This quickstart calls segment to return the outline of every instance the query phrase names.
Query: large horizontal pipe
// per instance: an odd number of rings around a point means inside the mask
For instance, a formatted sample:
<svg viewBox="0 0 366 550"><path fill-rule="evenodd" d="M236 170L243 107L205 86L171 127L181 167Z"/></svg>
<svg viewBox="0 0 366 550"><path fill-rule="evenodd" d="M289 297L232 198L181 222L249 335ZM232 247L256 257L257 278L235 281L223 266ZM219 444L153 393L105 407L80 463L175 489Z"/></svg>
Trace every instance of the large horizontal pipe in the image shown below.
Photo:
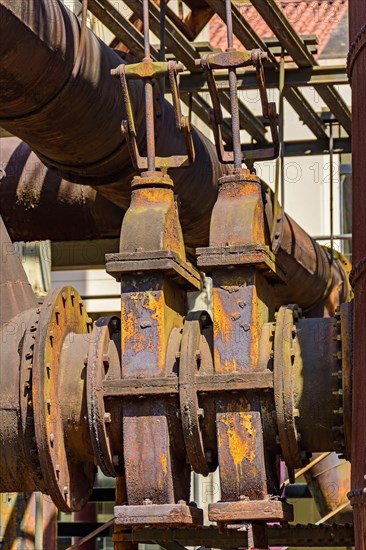
<svg viewBox="0 0 366 550"><path fill-rule="evenodd" d="M123 111L120 84L110 77L110 69L122 62L118 55L88 31L79 71L75 72L75 63L79 53L80 30L77 18L63 6L60 0L17 2L10 0L0 0L0 125L25 140L47 165L56 168L59 175L70 181L89 184L122 208L128 207L130 198L130 183L133 172L127 147L119 130ZM278 289L278 304L294 302L308 310L322 304L334 289L333 306L347 294L344 278L336 263L331 266L329 255L292 220L286 216L282 243L278 255L287 273L287 286ZM217 196L217 180L224 170L218 161L212 143L197 131L193 130L197 160L191 168L171 171L180 200L180 216L186 244L190 247L207 245L211 212ZM158 156L169 155L184 151L183 141L176 129L172 106L161 99L158 104L156 140ZM143 89L140 81L134 81L132 93L140 145L143 141ZM32 67L29 66L29 51L32 51Z"/></svg>
<svg viewBox="0 0 366 550"><path fill-rule="evenodd" d="M51 240L57 241L95 239L115 237L119 235L123 214L123 210L106 199L90 186L74 184L62 179L58 173L47 168L25 142L14 137L0 139L0 167L3 171L0 175L0 213L13 241Z"/></svg>
<svg viewBox="0 0 366 550"><path fill-rule="evenodd" d="M17 138L2 138L0 142L0 165L6 173L0 181L0 212L13 240L38 240L47 239L58 241L119 237L120 229L124 211L110 202L89 186L73 184L64 180L53 170L47 169L32 151L29 146ZM336 306L348 298L349 286L346 274L337 261L331 264L329 253L317 244L296 222L286 215L284 219L284 229L278 256L287 273L287 284L276 286L277 307L290 302L295 302L315 316L323 316L324 306L328 314L333 315ZM271 213L274 196L263 182L266 200L270 203L267 210L268 226L272 225Z"/></svg>

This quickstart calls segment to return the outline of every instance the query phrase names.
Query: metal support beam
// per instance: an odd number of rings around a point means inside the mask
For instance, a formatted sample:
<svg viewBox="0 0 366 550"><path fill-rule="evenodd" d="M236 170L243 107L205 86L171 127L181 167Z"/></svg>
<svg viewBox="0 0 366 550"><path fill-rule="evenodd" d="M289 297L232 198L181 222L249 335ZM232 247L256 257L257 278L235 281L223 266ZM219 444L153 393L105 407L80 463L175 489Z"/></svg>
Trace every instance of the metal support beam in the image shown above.
<svg viewBox="0 0 366 550"><path fill-rule="evenodd" d="M311 156L329 154L329 140L316 140L312 139L310 140L301 140L289 141L284 143L284 157ZM351 138L335 138L333 144L333 152L336 154L343 154L351 152ZM248 143L243 146L246 148L252 147L253 151L257 146Z"/></svg>
<svg viewBox="0 0 366 550"><path fill-rule="evenodd" d="M350 546L354 545L353 525L345 525L296 525L268 526L269 546L276 546L288 545L292 547L307 547L310 543L312 547L323 547ZM186 546L203 546L207 548L231 548L246 547L247 541L246 531L234 529L220 530L216 527L211 526L192 529L175 529L174 540ZM166 529L151 529L144 528L122 535L121 540L145 543L158 541L160 545L171 540L171 532ZM64 524L60 523L60 527Z"/></svg>
<svg viewBox="0 0 366 550"><path fill-rule="evenodd" d="M285 49L299 67L315 66L318 64L314 57L308 50L304 42L296 32L288 20L275 0L252 0L253 5L268 25L276 35ZM331 110L339 122L350 135L351 133L351 113L343 99L338 92L331 86L320 87L314 86L319 95Z"/></svg>
<svg viewBox="0 0 366 550"><path fill-rule="evenodd" d="M334 66L317 66L305 68L286 67L285 76L285 89L293 88L314 86L321 87L332 85L348 85L349 83L345 65L336 65ZM205 75L196 73L192 74L185 73L180 76L180 88L181 92L208 92L208 87ZM237 86L239 90L251 90L259 88L255 71L251 70L247 70L241 73L239 69ZM278 88L279 82L279 72L271 68L266 68L265 72L267 88ZM217 86L220 91L225 91L229 90L229 86L227 74L218 70L215 74L215 79Z"/></svg>
<svg viewBox="0 0 366 550"><path fill-rule="evenodd" d="M143 40L143 35L129 20L122 16L120 12L112 3L107 0L88 0L88 8L92 14L100 20L115 36L118 40L128 47L135 56L140 59L143 58L144 53ZM150 46L151 57L155 60L157 60L159 55L157 50L152 46Z"/></svg>

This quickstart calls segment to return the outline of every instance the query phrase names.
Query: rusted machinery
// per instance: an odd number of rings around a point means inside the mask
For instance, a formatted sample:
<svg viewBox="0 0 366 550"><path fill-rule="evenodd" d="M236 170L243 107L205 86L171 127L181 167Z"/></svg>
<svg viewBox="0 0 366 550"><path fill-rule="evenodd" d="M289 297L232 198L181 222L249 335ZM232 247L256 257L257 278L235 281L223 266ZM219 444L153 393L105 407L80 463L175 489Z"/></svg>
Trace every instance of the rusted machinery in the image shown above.
<svg viewBox="0 0 366 550"><path fill-rule="evenodd" d="M25 283L13 285L13 273L7 272L1 287L6 300L13 288L27 295L2 323L0 439L3 449L0 460L0 491L43 492L63 511L80 510L89 499L98 465L105 475L118 478L120 494L115 510L115 546L122 549L128 532L144 527L177 529L202 526L203 513L190 499L190 470L205 476L220 466L221 500L209 506L209 518L227 532L245 530L248 548L268 548L270 522L286 524L293 519L292 508L283 499L280 476L280 458L286 462L290 477L310 460L311 453L333 451L351 459L352 425L353 308L346 263L319 246L280 209L268 187L255 175L254 161L277 156L277 125L275 107L267 102L260 51L238 52L232 48L230 1L227 5L228 51L224 54L211 54L196 62L206 71L214 109L213 121L219 161L234 166L227 169L219 165L208 142L192 129L181 113L176 75L180 68L174 61L155 63L150 59L148 41L148 2L144 0L145 58L141 64L119 65L119 58L108 50L104 64L117 78L93 83L104 86L117 114L123 97L123 140L111 116L113 143L103 142L103 154L86 168L87 143L81 143L73 167L69 167L75 151L65 146L71 134L59 132L58 143L42 141L44 111L49 122L58 97L56 89L31 94L27 113L17 112L6 120L3 111L21 108L13 97L3 108L1 124L30 141L42 160L79 183L85 177L103 185L118 180L120 204L127 205L129 193L126 183L133 172L131 202L122 222L119 254L106 255L106 270L121 282L121 317L100 318L93 324L77 291L69 287L56 290L39 305ZM236 69L253 63L257 70L264 116L270 123L273 146L252 152L241 151L236 92ZM225 152L220 139L221 114L212 72L217 68L229 69L234 153ZM178 135L164 148L155 137L157 111L153 80L166 74L170 78L174 106L162 108L167 138ZM188 311L187 292L200 289L203 271L213 278L213 311ZM181 211L173 192L190 198L201 182L207 198L201 226L199 222L199 199L191 211L186 201ZM3 15L20 28L23 17L36 35L37 19L13 5ZM89 75L70 81L66 69L61 93L77 94L78 86L90 81ZM49 6L55 11L51 26L63 14L62 24L73 28L75 21L58 1ZM104 47L87 33L83 47L89 56L104 56ZM87 66L74 65L71 52L62 52L73 73L76 66L87 72ZM146 140L141 129L142 96L145 100ZM5 60L9 70L22 72L11 56ZM195 266L186 258L197 243ZM43 51L48 64L54 58L48 44ZM133 161L133 171L126 160L128 151ZM21 33L20 50L28 43ZM48 92L53 100L38 96ZM45 42L52 37L45 32Z"/></svg>

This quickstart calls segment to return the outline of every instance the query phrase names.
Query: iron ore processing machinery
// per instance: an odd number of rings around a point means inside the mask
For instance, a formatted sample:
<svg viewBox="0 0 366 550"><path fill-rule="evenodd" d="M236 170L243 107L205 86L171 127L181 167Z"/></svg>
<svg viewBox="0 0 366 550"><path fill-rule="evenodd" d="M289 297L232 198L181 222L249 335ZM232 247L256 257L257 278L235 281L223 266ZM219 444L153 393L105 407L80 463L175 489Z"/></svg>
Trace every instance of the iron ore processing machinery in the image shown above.
<svg viewBox="0 0 366 550"><path fill-rule="evenodd" d="M78 545L112 525L114 550L132 549L137 543L153 543L169 550L186 548L353 547L366 550L366 158L364 132L366 120L366 1L349 1L350 47L346 70L352 89L352 113L325 70L319 66L306 41L296 33L276 0L252 0L251 4L277 36L279 54L260 37L231 0L185 0L185 17L166 2L126 0L129 17L107 0L83 0L76 14L60 0L0 0L0 128L11 136L0 140L1 253L0 472L2 550L56 548L57 512L81 512L91 498L98 470L116 482L114 517ZM261 162L277 159L280 167L284 156L283 99L289 103L312 134L314 146L333 153L333 146L352 139L353 169L353 266L331 247L321 247L280 207L278 184L273 191L256 173ZM70 286L59 287L40 299L32 289L11 241L92 239L120 235L119 250L106 254L105 270L120 283L120 314L91 319L78 291ZM314 525L294 524L293 505L286 501L285 478L290 484L304 471L324 521ZM192 472L206 477L218 469L221 495L208 506L208 525L191 492ZM195 39L212 17L220 17L227 30L224 50L195 47ZM303 96L300 86L314 86L332 117L329 127ZM116 37L111 47L101 40L86 25L88 11L101 20ZM189 293L200 291L207 277L213 281L208 307L199 310L188 307ZM237 91L248 84L259 91L261 114L255 116ZM212 142L191 123L191 113L198 113L211 128ZM278 104L268 100L268 86L280 88ZM332 124L339 125L340 135L333 143ZM45 495L41 517L36 503ZM243 127L250 136L250 143L243 143ZM284 69L288 57L296 68ZM346 502L337 498L346 490ZM207 101L196 90L206 91Z"/></svg>

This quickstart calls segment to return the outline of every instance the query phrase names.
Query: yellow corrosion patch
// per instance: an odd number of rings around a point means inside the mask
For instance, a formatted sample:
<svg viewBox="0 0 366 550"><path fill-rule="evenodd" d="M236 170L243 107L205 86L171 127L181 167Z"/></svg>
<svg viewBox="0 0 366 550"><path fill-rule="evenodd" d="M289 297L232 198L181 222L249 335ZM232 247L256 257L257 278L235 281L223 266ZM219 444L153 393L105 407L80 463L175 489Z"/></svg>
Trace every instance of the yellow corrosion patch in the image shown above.
<svg viewBox="0 0 366 550"><path fill-rule="evenodd" d="M228 372L236 370L236 365L232 365L232 362L227 359L222 360L222 348L229 346L233 341L235 334L235 322L234 324L225 310L225 307L221 299L220 292L218 289L213 289L213 309L214 317L213 330L215 343L220 338L222 342L222 346L215 345L214 349L215 371L220 372L226 371Z"/></svg>
<svg viewBox="0 0 366 550"><path fill-rule="evenodd" d="M230 421L224 423L227 423L227 434L230 453L236 466L240 466L245 457L251 464L255 458L255 453L253 445L255 436L256 434L251 421L253 416L252 414L244 413L245 414L240 413L239 420L237 414L234 417L230 416Z"/></svg>
<svg viewBox="0 0 366 550"><path fill-rule="evenodd" d="M166 474L167 476L167 458L165 454L162 454L160 457L160 462L165 476Z"/></svg>
<svg viewBox="0 0 366 550"><path fill-rule="evenodd" d="M122 300L121 316L122 326L121 336L122 352L131 348L135 354L147 349L150 351L157 349L159 359L158 360L161 365L165 354L164 347L152 338L152 333L150 328L144 329L140 326L142 321L151 319L157 322L158 337L161 341L160 333L164 330L162 321L164 312L164 302L162 292L158 292L158 297L157 299L151 290L144 292L139 292L129 295L127 304ZM141 314L141 308L149 312L149 316L145 320Z"/></svg>

